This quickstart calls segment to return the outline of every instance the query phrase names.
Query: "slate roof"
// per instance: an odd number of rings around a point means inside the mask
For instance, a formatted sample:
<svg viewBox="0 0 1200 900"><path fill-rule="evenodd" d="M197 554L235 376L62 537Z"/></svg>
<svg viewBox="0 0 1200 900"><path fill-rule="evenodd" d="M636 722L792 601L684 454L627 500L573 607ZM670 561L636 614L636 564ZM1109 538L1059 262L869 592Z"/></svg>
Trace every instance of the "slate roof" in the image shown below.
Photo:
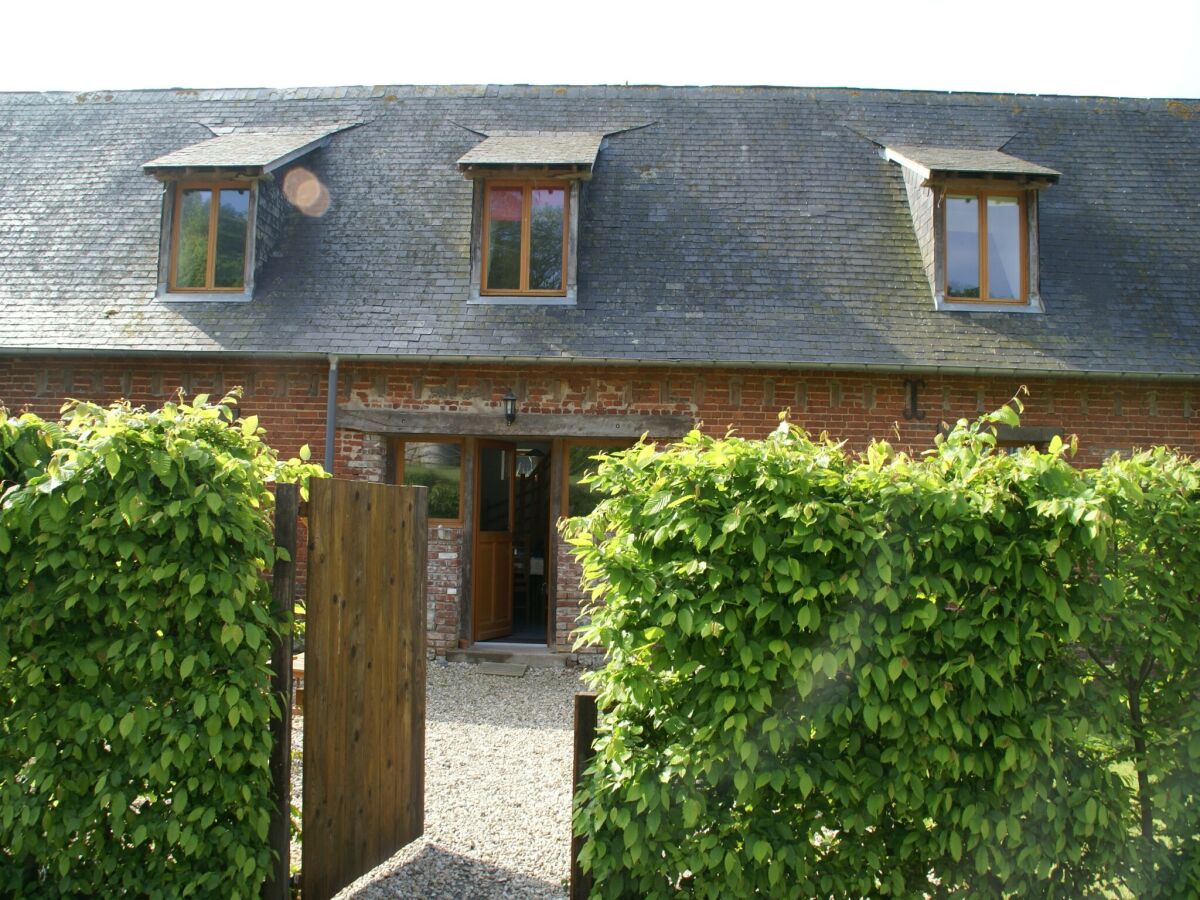
<svg viewBox="0 0 1200 900"><path fill-rule="evenodd" d="M474 165L585 165L589 167L594 165L604 134L592 132L569 132L540 131L536 132L492 132L479 144L458 159L459 166Z"/></svg>
<svg viewBox="0 0 1200 900"><path fill-rule="evenodd" d="M0 95L0 351L164 352L371 356L417 359L598 360L674 364L779 365L1200 376L1200 102L825 89L467 86ZM362 123L301 160L326 184L332 205L321 218L288 212L248 303L163 302L155 299L163 186L140 170L145 161L207 139L215 129L280 131L349 120ZM902 170L878 152L888 145L997 149L1063 173L1060 183L1040 192L1041 291L1046 313L935 312L907 204ZM578 304L537 306L470 304L472 187L455 162L493 131L570 131L609 134L579 204Z"/></svg>
<svg viewBox="0 0 1200 900"><path fill-rule="evenodd" d="M891 152L899 155L936 175L992 174L1037 176L1056 178L1062 174L1053 169L1023 160L997 150L899 145L886 148Z"/></svg>
<svg viewBox="0 0 1200 900"><path fill-rule="evenodd" d="M244 131L215 136L199 143L184 147L142 164L144 169L182 169L200 167L253 168L270 171L281 163L342 128L326 127L265 132Z"/></svg>

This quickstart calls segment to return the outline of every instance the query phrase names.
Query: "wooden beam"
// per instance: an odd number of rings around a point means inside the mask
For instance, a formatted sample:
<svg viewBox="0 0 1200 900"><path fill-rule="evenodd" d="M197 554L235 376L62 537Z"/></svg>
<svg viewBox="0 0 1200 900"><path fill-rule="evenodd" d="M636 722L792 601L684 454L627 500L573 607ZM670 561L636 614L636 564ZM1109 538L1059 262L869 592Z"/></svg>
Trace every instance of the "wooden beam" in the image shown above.
<svg viewBox="0 0 1200 900"><path fill-rule="evenodd" d="M549 532L545 568L547 612L547 643L551 650L558 650L557 642L558 558L560 539L558 524L562 516L564 500L566 442L561 439L554 439L551 444L549 505Z"/></svg>
<svg viewBox="0 0 1200 900"><path fill-rule="evenodd" d="M473 641L473 598L472 594L474 565L473 560L476 526L475 500L478 458L478 443L469 438L463 442L463 476L460 483L463 499L462 505L463 517L460 535L459 582L459 626L458 639L468 647Z"/></svg>
<svg viewBox="0 0 1200 900"><path fill-rule="evenodd" d="M1056 183L1054 179L1045 176L999 173L955 173L935 172L923 181L922 186L932 188L942 188L949 192L959 191L998 190L1041 190Z"/></svg>
<svg viewBox="0 0 1200 900"><path fill-rule="evenodd" d="M597 693L593 692L576 692L575 697L574 718L573 773L572 783L573 795L578 792L583 774L595 754L594 745L598 723ZM578 861L585 839L576 834L572 828L570 877L568 895L571 900L585 900L590 896L593 885L591 874L583 872Z"/></svg>
<svg viewBox="0 0 1200 900"><path fill-rule="evenodd" d="M696 426L694 418L684 415L621 415L519 414L513 426L507 425L501 412L454 412L348 408L343 406L338 409L337 424L339 428L372 433L400 435L440 435L502 437L636 438L648 433L652 438L680 438Z"/></svg>
<svg viewBox="0 0 1200 900"><path fill-rule="evenodd" d="M523 164L460 164L460 171L464 177L471 180L509 177L547 179L580 180L590 180L592 176L592 166L583 164L535 165Z"/></svg>

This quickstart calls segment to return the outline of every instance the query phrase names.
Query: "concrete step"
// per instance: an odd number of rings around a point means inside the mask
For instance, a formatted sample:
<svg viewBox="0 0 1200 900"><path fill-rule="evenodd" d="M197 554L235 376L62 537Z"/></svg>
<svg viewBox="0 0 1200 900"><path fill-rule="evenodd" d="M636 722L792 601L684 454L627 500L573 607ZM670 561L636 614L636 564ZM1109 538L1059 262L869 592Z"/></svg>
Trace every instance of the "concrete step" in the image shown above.
<svg viewBox="0 0 1200 900"><path fill-rule="evenodd" d="M476 644L468 648L447 651L446 658L448 662L479 664L484 663L497 663L527 666L533 668L550 668L561 669L567 666L568 654L556 653L543 646L516 643L488 642Z"/></svg>

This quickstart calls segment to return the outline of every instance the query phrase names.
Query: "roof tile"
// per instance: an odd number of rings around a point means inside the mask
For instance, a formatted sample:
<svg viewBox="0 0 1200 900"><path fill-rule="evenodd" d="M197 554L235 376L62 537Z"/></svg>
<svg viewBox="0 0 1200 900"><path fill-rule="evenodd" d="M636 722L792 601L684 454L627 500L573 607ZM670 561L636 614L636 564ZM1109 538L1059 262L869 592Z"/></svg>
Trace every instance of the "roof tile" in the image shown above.
<svg viewBox="0 0 1200 900"><path fill-rule="evenodd" d="M246 90L244 103L212 90L0 95L0 350L377 355L402 358L507 358L645 361L653 363L976 368L996 371L1130 373L1200 377L1200 117L1186 118L1170 101L787 88L445 87L348 88L342 100L310 90ZM157 299L162 189L140 166L209 136L202 122L255 133L302 131L345 121L365 124L333 135L327 149L304 160L330 193L330 209L318 219L283 206L278 239L257 273L252 303L163 303ZM880 143L951 148L1004 147L1004 152L1064 172L1061 182L1039 194L1042 316L935 311L907 204L902 170L876 153ZM560 307L469 304L473 187L454 166L479 140L461 125L490 134L503 131L609 134L579 203L578 303Z"/></svg>

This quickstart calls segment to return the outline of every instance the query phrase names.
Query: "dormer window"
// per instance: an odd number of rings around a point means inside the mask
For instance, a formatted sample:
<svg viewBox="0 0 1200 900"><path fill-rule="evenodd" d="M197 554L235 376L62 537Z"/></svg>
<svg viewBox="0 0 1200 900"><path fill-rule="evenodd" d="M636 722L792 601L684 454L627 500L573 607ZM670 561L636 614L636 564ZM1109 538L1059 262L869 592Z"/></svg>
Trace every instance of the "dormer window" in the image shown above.
<svg viewBox="0 0 1200 900"><path fill-rule="evenodd" d="M569 208L569 188L561 183L551 183L498 181L486 183L484 203L486 226L483 237L483 286L481 294L488 295L564 296L566 291Z"/></svg>
<svg viewBox="0 0 1200 900"><path fill-rule="evenodd" d="M996 150L889 145L880 152L902 167L914 228L936 309L960 312L1007 310L1018 312L1042 312L1043 306L1039 290L1038 229L1038 191L1058 181L1059 172Z"/></svg>
<svg viewBox="0 0 1200 900"><path fill-rule="evenodd" d="M573 303L576 299L576 253L580 183L589 179L605 135L593 132L501 132L488 133L483 141L458 159L460 171L475 184L471 249L472 265L470 303Z"/></svg>
<svg viewBox="0 0 1200 900"><path fill-rule="evenodd" d="M303 214L319 216L328 208L328 195L324 195L323 201L307 204L283 193L271 173L327 145L331 136L349 125L280 130L279 131L231 131L175 151L145 163L142 170L164 182L158 299L193 302L201 300L250 301L254 290L256 258L266 258L277 232L285 198ZM310 172L310 182L319 190L309 192L317 202L324 189ZM266 205L266 226L259 227L260 205ZM288 178L303 170L300 166L287 171Z"/></svg>
<svg viewBox="0 0 1200 900"><path fill-rule="evenodd" d="M986 191L955 193L951 190L943 201L945 221L945 298L951 302L969 300L1004 303L1026 303L1028 299L1026 201L1025 193L1006 193Z"/></svg>
<svg viewBox="0 0 1200 900"><path fill-rule="evenodd" d="M181 182L175 186L174 220L171 244L170 291L221 291L242 292L245 286L250 236L249 228L252 186L246 183Z"/></svg>

